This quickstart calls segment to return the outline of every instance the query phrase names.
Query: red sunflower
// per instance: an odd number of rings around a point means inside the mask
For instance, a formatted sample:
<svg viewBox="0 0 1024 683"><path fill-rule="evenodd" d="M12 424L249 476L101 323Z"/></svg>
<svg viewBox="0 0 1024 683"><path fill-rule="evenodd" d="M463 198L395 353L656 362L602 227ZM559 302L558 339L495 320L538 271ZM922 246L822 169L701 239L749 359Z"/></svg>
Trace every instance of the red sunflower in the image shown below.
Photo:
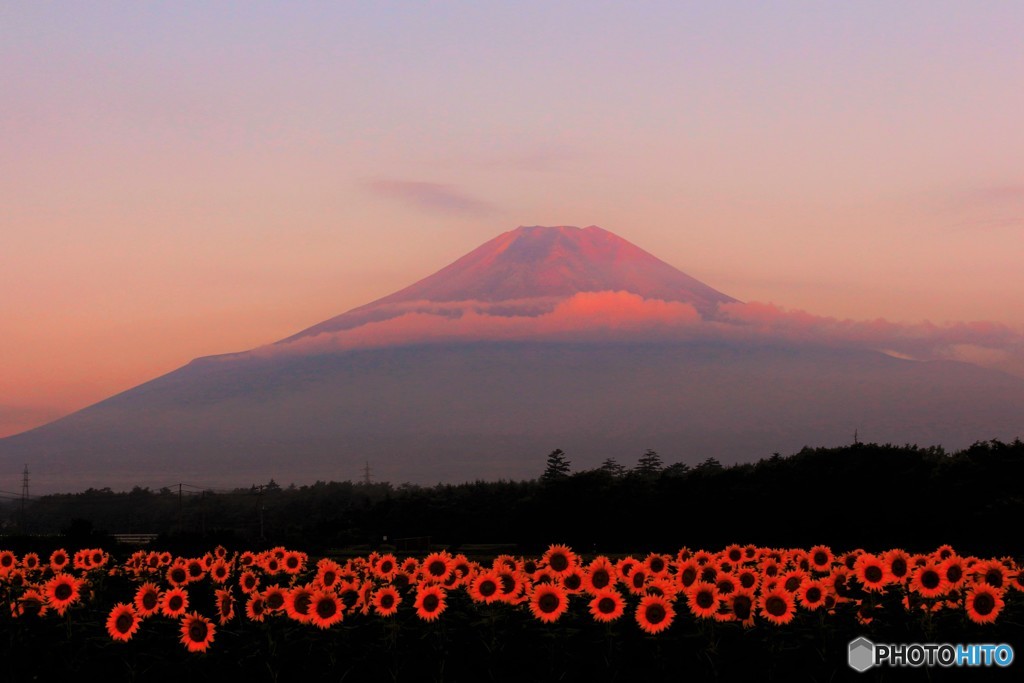
<svg viewBox="0 0 1024 683"><path fill-rule="evenodd" d="M534 617L546 623L554 622L564 614L568 607L568 597L563 589L558 584L540 584L535 586L530 596L530 610Z"/></svg>
<svg viewBox="0 0 1024 683"><path fill-rule="evenodd" d="M611 589L603 589L595 592L593 598L589 603L589 611L595 620L601 622L609 622L618 619L624 612L625 606L625 602L620 593Z"/></svg>
<svg viewBox="0 0 1024 683"><path fill-rule="evenodd" d="M117 603L111 611L106 622L107 631L112 639L127 642L138 631L140 624L140 620L139 616L131 605L124 603Z"/></svg>
<svg viewBox="0 0 1024 683"><path fill-rule="evenodd" d="M446 593L443 588L435 585L422 585L417 591L417 593L414 605L418 617L427 621L435 621L447 606L445 599Z"/></svg>
<svg viewBox="0 0 1024 683"><path fill-rule="evenodd" d="M216 628L212 622L197 612L193 612L183 617L180 628L182 644L191 652L205 652L214 639Z"/></svg>
<svg viewBox="0 0 1024 683"><path fill-rule="evenodd" d="M640 628L650 634L656 634L668 628L674 619L675 612L670 601L661 596L653 595L647 595L640 600L635 616Z"/></svg>
<svg viewBox="0 0 1024 683"><path fill-rule="evenodd" d="M374 609L379 616L384 617L390 617L396 613L401 602L401 597L397 590L391 586L385 586L376 590L373 595L371 601Z"/></svg>
<svg viewBox="0 0 1024 683"><path fill-rule="evenodd" d="M971 621L980 624L993 623L1004 606L1003 591L987 584L979 583L968 590L965 604L968 617Z"/></svg>
<svg viewBox="0 0 1024 683"><path fill-rule="evenodd" d="M780 587L777 587L762 594L760 614L769 621L777 625L787 624L793 620L796 612L795 602L793 594Z"/></svg>

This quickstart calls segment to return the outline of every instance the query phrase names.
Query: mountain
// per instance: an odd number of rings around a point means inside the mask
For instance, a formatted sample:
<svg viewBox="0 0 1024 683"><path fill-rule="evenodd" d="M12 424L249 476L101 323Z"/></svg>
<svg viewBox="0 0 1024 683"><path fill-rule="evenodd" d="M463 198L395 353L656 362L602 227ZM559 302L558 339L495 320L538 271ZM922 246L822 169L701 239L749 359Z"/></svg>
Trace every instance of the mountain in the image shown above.
<svg viewBox="0 0 1024 683"><path fill-rule="evenodd" d="M538 476L549 451L562 447L578 470L612 457L629 466L647 447L657 449L665 461L699 462L713 455L724 462L750 460L811 445L850 443L854 433L873 441L963 447L978 439L1011 439L1024 432L1024 379L953 361L916 361L829 341L752 335L729 317L739 303L601 228L525 227L502 234L429 277L387 297L328 320L275 343L240 353L196 359L186 366L37 429L0 440L0 467L14 476L28 462L36 491L97 487L166 486L180 481L209 486L247 486L253 483L357 479L368 462L376 479L422 483Z"/></svg>

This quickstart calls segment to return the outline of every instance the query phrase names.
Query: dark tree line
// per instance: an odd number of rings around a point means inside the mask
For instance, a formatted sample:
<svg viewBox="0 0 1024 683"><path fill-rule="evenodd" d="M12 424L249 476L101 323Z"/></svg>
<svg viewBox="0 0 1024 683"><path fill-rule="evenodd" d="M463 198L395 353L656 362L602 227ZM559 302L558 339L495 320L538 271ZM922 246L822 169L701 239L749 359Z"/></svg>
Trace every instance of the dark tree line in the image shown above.
<svg viewBox="0 0 1024 683"><path fill-rule="evenodd" d="M349 547L402 547L403 539L424 539L451 547L488 545L534 552L553 542L571 543L582 552L676 551L680 546L718 548L732 542L801 547L825 542L837 549L902 547L914 553L950 543L961 553L1022 555L1016 522L1024 517L1024 442L983 442L949 455L942 448L855 443L841 448L808 448L788 457L777 455L754 463L724 466L712 457L693 467L680 463L665 466L656 452L647 450L631 469L611 459L595 469L572 472L569 454L555 450L536 480L482 482L426 487L383 483L317 482L311 485L282 487L274 483L226 492L200 491L187 496L171 490L135 489L129 492L91 489L81 493L43 496L30 502L25 514L32 533L64 534L70 543L103 539L103 533L148 532L163 534L162 544L221 541L252 546L286 544L321 552ZM6 513L6 545L11 545L21 517L15 509Z"/></svg>

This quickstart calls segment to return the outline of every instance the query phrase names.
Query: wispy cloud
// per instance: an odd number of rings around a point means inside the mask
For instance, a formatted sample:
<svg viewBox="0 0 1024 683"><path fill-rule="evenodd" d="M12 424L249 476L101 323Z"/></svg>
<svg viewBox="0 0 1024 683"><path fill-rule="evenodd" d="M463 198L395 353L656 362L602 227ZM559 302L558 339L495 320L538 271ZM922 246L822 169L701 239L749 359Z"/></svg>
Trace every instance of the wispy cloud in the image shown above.
<svg viewBox="0 0 1024 683"><path fill-rule="evenodd" d="M396 201L421 210L437 213L479 215L488 215L497 212L496 207L490 203L470 195L453 185L422 181L387 179L366 179L360 183L363 188L374 195L387 200Z"/></svg>

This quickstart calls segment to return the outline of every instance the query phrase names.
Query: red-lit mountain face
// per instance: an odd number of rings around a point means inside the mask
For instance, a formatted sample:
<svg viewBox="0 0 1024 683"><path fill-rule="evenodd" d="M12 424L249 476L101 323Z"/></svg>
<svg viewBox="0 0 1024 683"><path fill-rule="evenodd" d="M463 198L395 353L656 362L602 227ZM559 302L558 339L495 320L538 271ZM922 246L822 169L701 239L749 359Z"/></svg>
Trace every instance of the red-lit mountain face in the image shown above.
<svg viewBox="0 0 1024 683"><path fill-rule="evenodd" d="M711 315L719 304L735 301L625 240L597 226L581 228L567 226L551 227L523 227L501 234L434 274L400 291L316 325L286 339L285 343L327 333L332 333L408 314L417 313L452 318L469 311L495 317L536 316L551 312L560 304L581 293L627 293L635 295L632 300L652 300L687 304L702 315ZM621 311L622 299L611 298L605 314L613 318ZM599 298L588 297L591 308L603 304Z"/></svg>
<svg viewBox="0 0 1024 683"><path fill-rule="evenodd" d="M0 440L0 470L18 477L27 462L37 491L74 490L89 486L125 488L185 481L214 486L246 486L273 478L280 482L355 479L368 461L379 480L426 483L538 476L551 449L565 449L577 470L592 467L611 457L627 464L651 447L667 462L746 461L811 445L848 444L855 430L866 440L960 448L980 439L1012 439L1024 433L1024 379L960 362L907 360L876 351L890 341L919 346L921 335L892 335L886 325L790 315L764 304L740 304L615 235L596 227L524 227L502 234L419 283L273 344L240 353L198 359L177 370L39 428Z"/></svg>

